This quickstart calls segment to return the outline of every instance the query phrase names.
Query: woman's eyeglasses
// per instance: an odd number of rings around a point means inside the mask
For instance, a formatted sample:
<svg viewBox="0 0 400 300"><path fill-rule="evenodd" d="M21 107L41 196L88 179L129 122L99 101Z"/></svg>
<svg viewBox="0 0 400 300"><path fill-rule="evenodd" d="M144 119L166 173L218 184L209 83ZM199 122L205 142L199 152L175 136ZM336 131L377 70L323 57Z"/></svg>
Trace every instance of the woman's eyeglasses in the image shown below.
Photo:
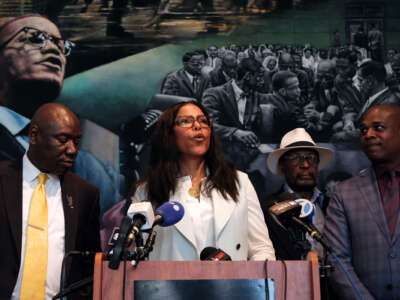
<svg viewBox="0 0 400 300"><path fill-rule="evenodd" d="M210 128L212 124L212 120L209 119L205 116L200 116L202 115L196 117L196 118L192 116L178 116L175 121L175 124L180 127L187 128L191 128L194 126L194 122L197 121L203 129L204 128Z"/></svg>

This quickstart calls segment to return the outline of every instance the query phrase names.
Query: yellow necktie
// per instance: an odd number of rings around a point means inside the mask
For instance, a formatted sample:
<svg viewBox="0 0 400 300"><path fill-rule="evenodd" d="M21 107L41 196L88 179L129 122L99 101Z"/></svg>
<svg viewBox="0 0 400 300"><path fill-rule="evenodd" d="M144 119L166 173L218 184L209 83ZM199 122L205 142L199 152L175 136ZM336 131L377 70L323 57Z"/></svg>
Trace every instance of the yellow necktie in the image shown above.
<svg viewBox="0 0 400 300"><path fill-rule="evenodd" d="M47 269L48 245L48 213L45 187L45 183L48 178L47 174L38 174L38 183L33 193L32 200L30 206L28 221L26 241L26 246L24 264L20 295L20 300L44 300L45 296Z"/></svg>

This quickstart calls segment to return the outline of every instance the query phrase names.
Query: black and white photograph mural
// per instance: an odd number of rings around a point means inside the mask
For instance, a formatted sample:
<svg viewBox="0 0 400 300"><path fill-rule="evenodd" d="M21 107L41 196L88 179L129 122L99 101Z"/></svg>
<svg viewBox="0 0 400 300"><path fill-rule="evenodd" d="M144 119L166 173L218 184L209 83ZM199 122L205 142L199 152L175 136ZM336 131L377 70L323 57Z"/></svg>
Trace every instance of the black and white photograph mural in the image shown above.
<svg viewBox="0 0 400 300"><path fill-rule="evenodd" d="M139 0L69 0L57 1L35 0L29 1L5 0L0 3L0 14L2 25L10 18L30 13L40 14L50 19L60 30L66 51L65 76L59 79L59 89L15 91L23 101L13 101L4 84L0 85L1 159L21 157L27 147L24 131L32 116L32 112L41 104L54 101L64 104L80 117L83 133L79 155L73 167L77 173L100 188L102 214L129 194L130 190L144 170L149 158L150 138L161 112L173 103L194 100L202 104L213 120L213 125L222 142L226 157L240 169L249 174L259 197L276 192L284 180L269 171L266 165L267 155L277 148L283 135L294 128L303 127L317 143L335 151L334 163L319 173L319 188L329 192L332 184L357 173L370 164L359 146L359 118L368 108L381 103L400 103L400 4L394 0L376 1L298 0L210 0L198 1L176 0L143 1ZM27 28L23 37L33 42L39 37L44 44L48 38L43 32ZM8 37L0 46L16 42ZM64 61L53 62L64 67Z"/></svg>

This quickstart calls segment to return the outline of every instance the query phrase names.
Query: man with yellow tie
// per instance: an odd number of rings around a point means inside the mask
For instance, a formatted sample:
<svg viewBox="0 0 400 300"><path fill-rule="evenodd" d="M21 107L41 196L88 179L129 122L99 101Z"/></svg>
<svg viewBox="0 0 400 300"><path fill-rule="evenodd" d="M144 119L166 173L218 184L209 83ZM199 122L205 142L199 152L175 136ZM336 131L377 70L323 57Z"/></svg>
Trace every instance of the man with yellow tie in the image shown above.
<svg viewBox="0 0 400 300"><path fill-rule="evenodd" d="M50 300L60 289L61 268L64 255L71 251L100 251L99 230L99 193L97 188L68 170L73 164L77 154L81 131L79 121L75 115L65 106L55 103L49 103L40 107L33 116L28 133L30 145L22 160L0 162L0 261L2 280L0 280L0 299L43 300ZM93 265L74 258L67 261L65 272L68 285L90 275L93 271ZM84 299L78 292L67 299Z"/></svg>

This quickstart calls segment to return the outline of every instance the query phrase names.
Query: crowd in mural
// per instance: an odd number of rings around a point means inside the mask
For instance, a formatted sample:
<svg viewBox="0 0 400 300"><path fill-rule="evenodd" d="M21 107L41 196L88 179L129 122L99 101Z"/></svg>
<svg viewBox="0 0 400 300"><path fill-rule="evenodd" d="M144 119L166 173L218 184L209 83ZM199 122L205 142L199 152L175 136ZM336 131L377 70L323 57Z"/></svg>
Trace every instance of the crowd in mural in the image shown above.
<svg viewBox="0 0 400 300"><path fill-rule="evenodd" d="M400 103L399 83L400 67L400 56L395 49L389 49L384 58L382 49L365 48L354 45L318 49L309 45L263 45L257 45L216 47L212 46L205 50L195 51L184 55L182 69L167 74L162 84L160 93L194 98L202 103L214 118L215 125L221 136L244 142L249 146L267 142L277 142L284 132L297 127L304 127L317 141L349 143L358 138L357 123L360 117L370 106L384 102ZM266 124L271 125L269 129L264 128Z"/></svg>
<svg viewBox="0 0 400 300"><path fill-rule="evenodd" d="M126 125L122 138L134 143L136 148L128 147L137 154L141 152L146 136L136 128L144 127L150 134L153 125L161 113L163 104L178 101L162 95L182 96L179 100L195 99L204 105L213 120L213 124L224 145L227 156L245 171L262 151L263 145L279 143L281 136L292 129L300 127L305 128L315 140L358 149L360 134L358 124L363 113L372 106L383 103L400 103L400 56L394 48L384 51L382 33L372 25L366 34L361 27L352 37L352 44L341 45L336 31L330 48L316 48L309 44L301 45L276 45L278 44L210 46L206 49L189 52L183 55L182 68L167 73L161 83L158 104L154 105L138 119ZM129 150L127 167L123 172L131 178L137 176L140 163L140 155L132 155Z"/></svg>

